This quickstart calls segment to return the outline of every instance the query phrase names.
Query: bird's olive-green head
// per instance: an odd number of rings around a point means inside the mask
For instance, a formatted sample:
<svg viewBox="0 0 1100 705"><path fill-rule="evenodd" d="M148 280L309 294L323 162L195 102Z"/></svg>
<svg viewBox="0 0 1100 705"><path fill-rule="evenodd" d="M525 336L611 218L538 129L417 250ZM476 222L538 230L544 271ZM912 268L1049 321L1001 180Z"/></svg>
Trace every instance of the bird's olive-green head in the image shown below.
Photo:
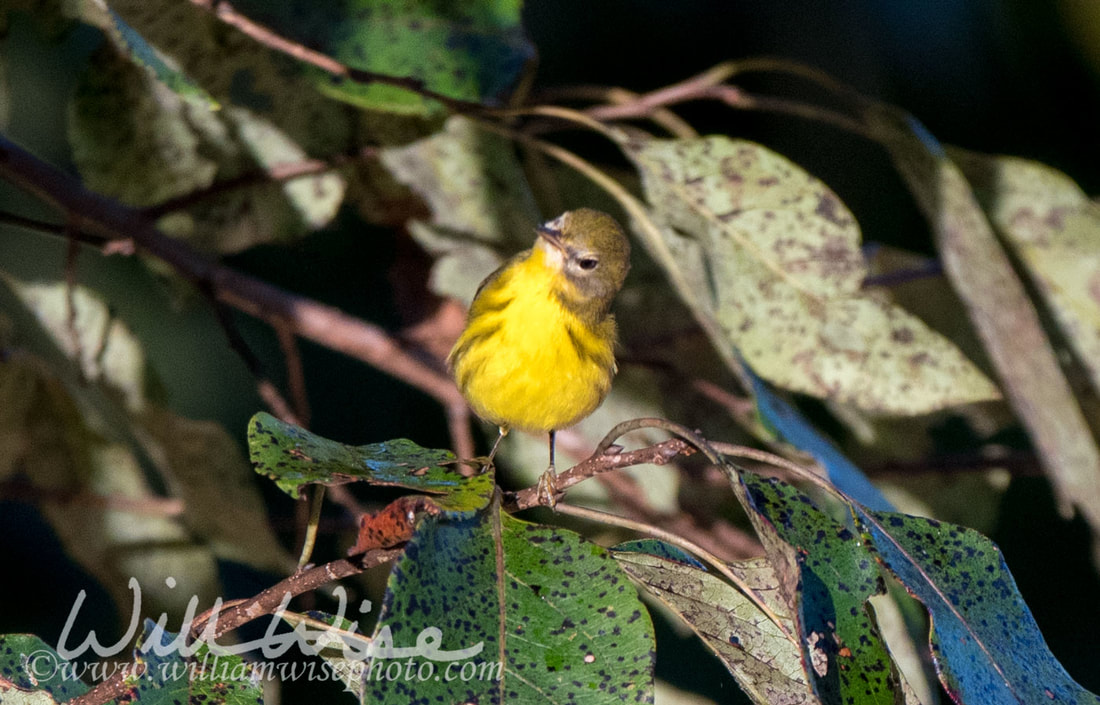
<svg viewBox="0 0 1100 705"><path fill-rule="evenodd" d="M543 250L549 264L560 267L568 284L559 293L562 303L586 319L597 320L606 315L616 294L622 286L630 266L630 243L619 224L611 216L593 209L583 208L567 212L539 227L538 232L540 239L535 246Z"/></svg>

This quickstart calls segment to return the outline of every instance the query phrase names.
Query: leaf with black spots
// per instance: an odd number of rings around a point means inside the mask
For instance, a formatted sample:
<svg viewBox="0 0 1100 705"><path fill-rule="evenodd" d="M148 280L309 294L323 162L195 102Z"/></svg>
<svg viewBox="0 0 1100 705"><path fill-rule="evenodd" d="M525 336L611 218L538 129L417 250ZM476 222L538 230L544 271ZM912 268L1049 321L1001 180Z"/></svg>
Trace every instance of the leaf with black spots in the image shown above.
<svg viewBox="0 0 1100 705"><path fill-rule="evenodd" d="M896 513L865 510L857 505L854 511L882 561L924 606L932 617L931 645L933 657L943 685L957 702L987 705L1050 703L1073 705L1096 705L1100 698L1075 682L1049 650L996 545L977 531L950 523Z"/></svg>
<svg viewBox="0 0 1100 705"><path fill-rule="evenodd" d="M968 402L999 398L997 389L951 342L902 309L861 292L866 265L860 250L860 230L853 216L829 188L783 157L759 145L722 136L669 140L623 136L620 146L638 168L657 232L637 229L647 250L663 269L731 367L738 364L732 348L762 377L784 388L887 413L914 415Z"/></svg>
<svg viewBox="0 0 1100 705"><path fill-rule="evenodd" d="M486 506L493 488L493 476L489 473L468 477L461 475L454 453L444 450L425 449L408 440L399 439L373 444L354 446L327 439L261 412L250 420L248 434L251 459L256 472L273 479L284 492L295 498L301 497L304 486L311 484L337 485L361 480L373 485L399 487L437 495L433 501L442 509L452 512L470 512Z"/></svg>
<svg viewBox="0 0 1100 705"><path fill-rule="evenodd" d="M0 635L0 703L17 702L19 698L26 698L26 702L63 702L84 694L89 688L79 678L79 671L73 668L73 664L65 659L37 636L25 634Z"/></svg>
<svg viewBox="0 0 1100 705"><path fill-rule="evenodd" d="M816 703L803 669L800 649L792 634L795 626L788 615L782 615L777 625L756 601L783 609L777 600L765 596L777 597L778 581L770 565L762 560L739 561L728 565L754 593L754 600L714 575L681 560L665 557L671 551L674 556L678 549L656 547L655 553L645 553L636 545L623 552L617 546L613 554L627 574L646 590L677 613L718 657L734 677L744 692L758 705Z"/></svg>
<svg viewBox="0 0 1100 705"><path fill-rule="evenodd" d="M412 680L364 677L365 702L394 702L403 697L417 702L546 703L577 701L592 703L652 702L654 646L651 621L633 586L607 551L571 532L524 522L491 510L459 521L425 521L392 572L374 641L375 647L392 646L391 659L383 650L364 665L368 674L393 674L406 666L405 649L432 644L429 654L421 649L414 659Z"/></svg>
<svg viewBox="0 0 1100 705"><path fill-rule="evenodd" d="M501 106L535 53L521 25L521 3L516 0L455 0L445 3L432 3L384 0L353 0L336 4L302 2L276 3L241 0L234 5L244 13L286 37L300 41L352 68L411 81L423 88L455 99ZM373 82L358 82L309 68L320 91L330 96L366 108L404 114L427 114L437 111L440 105L402 87Z"/></svg>
<svg viewBox="0 0 1100 705"><path fill-rule="evenodd" d="M944 271L966 308L969 317L997 371L1008 401L1026 428L1067 517L1076 508L1089 523L1096 538L1100 538L1100 451L1035 307L962 170L949 157L940 143L911 115L887 105L869 104L864 118L872 135L885 146L932 229ZM1019 197L1008 189L1001 192L1002 207L1015 213L1022 231L1033 230L1032 214L1019 212ZM1058 281L1072 289L1081 289L1081 273L1066 271ZM1037 195L1031 210L1049 207L1049 199L1068 196ZM1089 229L1087 211L1075 220L1075 228ZM970 163L971 178L981 177L979 165ZM995 218L1003 228L1006 213L994 209ZM1087 257L1088 247L1073 256ZM1031 254L1019 252L1026 264ZM975 179L982 186L987 177Z"/></svg>
<svg viewBox="0 0 1100 705"><path fill-rule="evenodd" d="M886 590L877 562L861 538L817 508L811 499L790 485L742 471L740 476L754 513L753 521L772 558L782 551L781 570L795 571L780 581L797 620L804 664L815 692L823 703L901 703L906 700L900 676L879 633L868 599ZM794 550L787 551L778 541Z"/></svg>

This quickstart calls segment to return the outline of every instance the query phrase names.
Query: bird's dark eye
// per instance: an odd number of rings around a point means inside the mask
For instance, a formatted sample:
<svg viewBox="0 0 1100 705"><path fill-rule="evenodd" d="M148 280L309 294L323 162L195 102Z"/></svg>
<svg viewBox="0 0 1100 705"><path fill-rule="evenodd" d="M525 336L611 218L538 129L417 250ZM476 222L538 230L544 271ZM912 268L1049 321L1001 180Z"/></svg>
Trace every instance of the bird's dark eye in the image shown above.
<svg viewBox="0 0 1100 705"><path fill-rule="evenodd" d="M598 259L594 258L584 258L579 260L578 264L582 270L592 270L596 268L598 264Z"/></svg>

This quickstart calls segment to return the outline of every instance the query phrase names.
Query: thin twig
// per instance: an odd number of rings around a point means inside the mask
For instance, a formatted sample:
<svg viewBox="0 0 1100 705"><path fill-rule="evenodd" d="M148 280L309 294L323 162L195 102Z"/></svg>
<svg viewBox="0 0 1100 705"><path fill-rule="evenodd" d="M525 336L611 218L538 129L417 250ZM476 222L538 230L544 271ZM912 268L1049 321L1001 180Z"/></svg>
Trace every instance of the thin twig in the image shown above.
<svg viewBox="0 0 1100 705"><path fill-rule="evenodd" d="M244 188L262 185L277 185L299 178L324 174L356 161L376 158L380 150L376 147L367 145L354 154L340 154L324 159L311 159L274 165L244 173L234 177L218 181L205 188L168 199L157 204L142 208L141 212L150 219L155 220L169 213L184 209L208 199Z"/></svg>
<svg viewBox="0 0 1100 705"><path fill-rule="evenodd" d="M636 105L654 94L644 95L618 87L602 86L566 86L546 92L539 96L540 102L553 104L563 100L578 99L611 104L603 107L611 107L621 105ZM667 106L656 105L644 115L672 135L681 138L689 138L698 137L698 132L688 123L673 112ZM598 108L591 108L589 112L590 116Z"/></svg>
<svg viewBox="0 0 1100 705"><path fill-rule="evenodd" d="M789 115L817 121L870 139L870 133L861 120L852 118L842 113L823 107L786 99L750 94L734 86L722 85L709 87L697 97L719 100L729 107L741 110L750 110Z"/></svg>
<svg viewBox="0 0 1100 705"><path fill-rule="evenodd" d="M826 108L781 98L754 95L724 82L737 74L753 72L778 72L792 74L811 81L835 93L846 95L851 91L814 68L779 59L764 58L739 62L725 62L685 80L630 99L611 88L589 86L569 89L550 95L566 97L576 96L605 101L611 104L593 106L583 111L586 116L596 121L606 121L647 118L658 122L657 115L672 105L699 100L716 100L736 109L761 111L792 115L815 120L864 136L869 135L862 122L839 112Z"/></svg>
<svg viewBox="0 0 1100 705"><path fill-rule="evenodd" d="M234 322L227 306L219 300L215 292L204 286L200 286L210 303L217 321L231 348L243 362L255 381L258 393L268 407L276 416L284 421L298 425L303 425L301 420L275 384L265 374L262 363L241 334Z"/></svg>
<svg viewBox="0 0 1100 705"><path fill-rule="evenodd" d="M555 484L559 493L588 478L617 469L642 464L664 465L679 456L690 452L690 445L679 439L672 439L639 450L624 452L608 452L608 447L599 448L588 458L558 475ZM537 489L533 486L505 496L504 509L511 512L527 509L541 504Z"/></svg>
<svg viewBox="0 0 1100 705"><path fill-rule="evenodd" d="M277 322L274 327L284 359L286 368L287 383L295 414L299 420L298 425L308 428L311 415L303 365L297 339L292 328L284 322Z"/></svg>
<svg viewBox="0 0 1100 705"><path fill-rule="evenodd" d="M725 63L679 82L639 96L634 102L623 101L613 105L605 105L593 107L585 111L590 117L600 120L618 120L645 117L656 110L680 103L699 99L708 88L721 84L732 75L731 64Z"/></svg>
<svg viewBox="0 0 1100 705"><path fill-rule="evenodd" d="M753 536L722 519L715 519L705 526L701 525L689 511L681 510L670 514L656 511L647 502L639 482L628 475L619 473L604 473L595 478L607 488L616 506L625 511L625 517L661 526L667 531L703 547L725 560L735 560L761 555L764 547Z"/></svg>

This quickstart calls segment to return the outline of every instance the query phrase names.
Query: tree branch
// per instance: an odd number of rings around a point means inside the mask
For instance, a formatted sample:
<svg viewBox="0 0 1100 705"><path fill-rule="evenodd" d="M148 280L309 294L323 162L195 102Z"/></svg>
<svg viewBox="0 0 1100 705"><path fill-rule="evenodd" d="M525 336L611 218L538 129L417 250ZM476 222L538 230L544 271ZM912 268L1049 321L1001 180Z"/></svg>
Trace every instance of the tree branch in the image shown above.
<svg viewBox="0 0 1100 705"><path fill-rule="evenodd" d="M664 465L681 455L691 455L694 451L690 444L680 439L671 439L652 446L633 451L623 452L614 448L600 449L588 458L569 469L557 475L556 487L560 492L588 478L617 469L642 464ZM513 493L506 494L503 507L506 511L514 512L540 505L537 487L530 487Z"/></svg>
<svg viewBox="0 0 1100 705"><path fill-rule="evenodd" d="M362 361L405 382L435 398L445 407L456 452L464 458L474 455L466 404L451 378L413 357L382 329L311 299L297 295L228 268L200 254L184 242L164 235L140 212L84 188L77 180L35 157L0 135L0 177L59 209L69 218L73 229L85 230L115 242L132 241L135 247L168 263L178 272L201 289L209 290L215 299L276 326L285 324L298 335Z"/></svg>

